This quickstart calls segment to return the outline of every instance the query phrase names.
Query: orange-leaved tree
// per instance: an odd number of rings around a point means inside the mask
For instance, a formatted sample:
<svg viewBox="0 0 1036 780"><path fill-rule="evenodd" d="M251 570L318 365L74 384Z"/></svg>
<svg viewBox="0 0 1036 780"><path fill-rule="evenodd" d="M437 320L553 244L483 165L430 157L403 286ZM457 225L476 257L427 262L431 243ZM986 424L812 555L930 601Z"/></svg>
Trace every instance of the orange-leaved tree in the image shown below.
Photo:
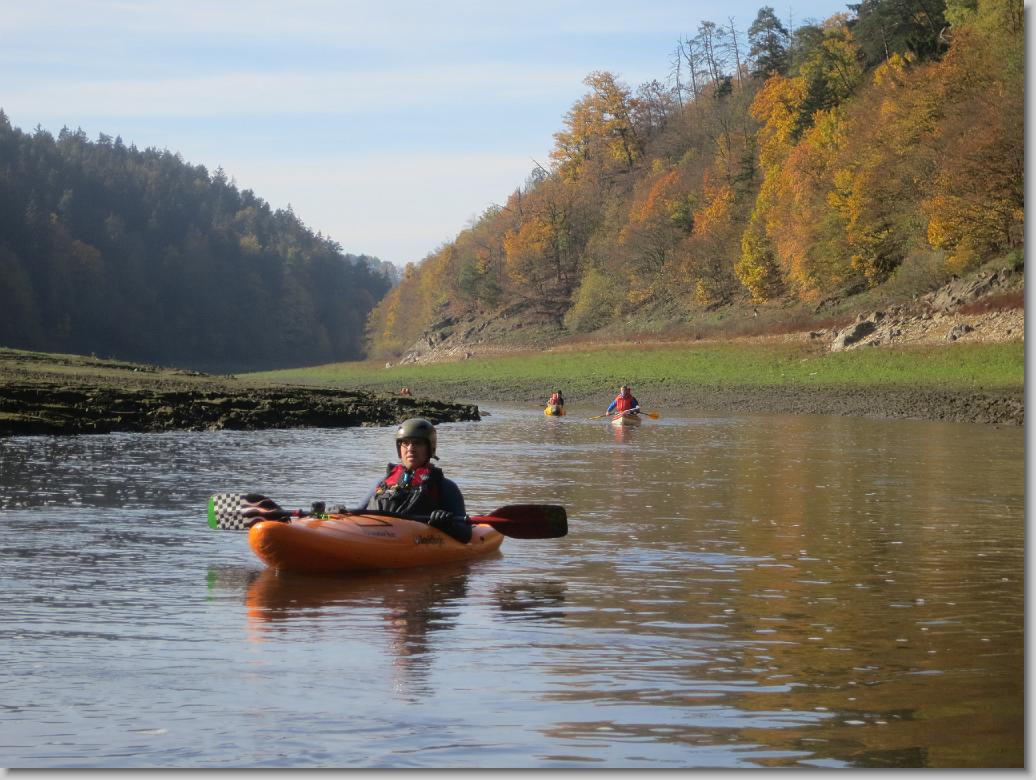
<svg viewBox="0 0 1036 780"><path fill-rule="evenodd" d="M664 284L664 272L673 259L674 252L682 239L689 233L693 223L688 198L681 185L679 169L662 170L644 182L642 197L635 197L626 223L619 232L619 244L624 250L623 272L628 304L636 306L658 292L658 285Z"/></svg>
<svg viewBox="0 0 1036 780"><path fill-rule="evenodd" d="M578 283L578 268L581 251L585 238L583 234L584 225L579 201L564 182L551 179L543 182L524 198L522 220L517 226L507 231L503 239L508 287L517 297L535 304L539 309L560 321L570 301L571 294Z"/></svg>

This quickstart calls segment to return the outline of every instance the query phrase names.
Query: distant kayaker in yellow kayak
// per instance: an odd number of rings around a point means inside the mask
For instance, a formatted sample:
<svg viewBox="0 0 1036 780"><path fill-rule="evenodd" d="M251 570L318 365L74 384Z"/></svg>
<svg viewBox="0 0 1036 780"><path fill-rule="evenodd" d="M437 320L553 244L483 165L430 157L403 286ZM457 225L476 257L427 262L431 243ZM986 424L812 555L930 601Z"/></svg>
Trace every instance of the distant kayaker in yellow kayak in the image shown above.
<svg viewBox="0 0 1036 780"><path fill-rule="evenodd" d="M606 410L607 415L623 413L634 414L639 414L640 410L639 401L632 394L631 388L625 384L619 387L619 393Z"/></svg>
<svg viewBox="0 0 1036 780"><path fill-rule="evenodd" d="M444 477L442 470L430 463L432 458L436 458L437 434L434 425L426 418L411 418L400 424L395 437L396 451L401 463L388 464L385 478L371 491L362 505L349 511L378 510L417 517L428 517L428 524L443 531L459 541L466 543L472 538L472 527L467 520L464 498L456 483Z"/></svg>
<svg viewBox="0 0 1036 780"><path fill-rule="evenodd" d="M547 403L547 407L555 407L555 414L563 414L565 401L562 392L554 389Z"/></svg>

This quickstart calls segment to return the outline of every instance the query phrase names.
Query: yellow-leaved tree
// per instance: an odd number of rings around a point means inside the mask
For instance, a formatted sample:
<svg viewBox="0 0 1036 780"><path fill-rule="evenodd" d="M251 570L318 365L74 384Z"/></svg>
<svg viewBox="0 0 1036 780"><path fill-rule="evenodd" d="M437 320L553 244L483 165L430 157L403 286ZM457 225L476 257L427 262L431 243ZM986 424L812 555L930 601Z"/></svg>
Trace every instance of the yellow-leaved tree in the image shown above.
<svg viewBox="0 0 1036 780"><path fill-rule="evenodd" d="M838 15L825 22L820 43L812 48L799 65L797 76L771 76L757 94L750 110L761 126L757 135L762 181L749 224L742 238L742 253L734 271L756 301L766 300L790 286L801 298L811 298L843 276L838 272L837 261L819 252L832 250L831 239L839 224L826 219L825 194L829 172L845 133L839 108L853 96L863 76L857 50L844 16Z"/></svg>
<svg viewBox="0 0 1036 780"><path fill-rule="evenodd" d="M927 236L932 246L946 251L948 271L963 272L991 257L1024 247L1024 38L1022 1L1018 0L978 0L972 13L961 10L951 17L957 21L952 34L953 46L942 62L933 69L947 96L933 146L939 164L923 206L928 219Z"/></svg>
<svg viewBox="0 0 1036 780"><path fill-rule="evenodd" d="M768 79L756 95L751 107L752 116L761 123L757 136L759 167L762 174L762 181L749 222L741 239L741 254L734 268L736 276L757 302L767 300L780 292L783 279L780 261L770 235L777 219L775 212L781 193L781 168L792 150L803 127L803 116L809 96L809 83L802 77L789 78L776 73Z"/></svg>
<svg viewBox="0 0 1036 780"><path fill-rule="evenodd" d="M827 201L845 224L845 239L851 267L871 285L883 283L910 253L923 245L923 221L919 207L925 184L932 178L934 161L929 153L931 136L938 119L942 99L938 89L930 89L923 76L931 66L914 67L912 56L894 55L875 70L870 82L848 109L845 139L832 163L832 188Z"/></svg>
<svg viewBox="0 0 1036 780"><path fill-rule="evenodd" d="M584 81L591 91L575 104L565 117L565 129L554 134L555 148L550 155L558 172L566 179L576 178L590 165L600 174L612 168L630 171L642 152L642 141L637 130L635 118L640 100L632 95L629 89L612 74L604 71L593 71Z"/></svg>
<svg viewBox="0 0 1036 780"><path fill-rule="evenodd" d="M738 279L733 272L733 260L737 255L730 253L738 247L738 234L743 228L743 223L738 219L737 198L734 188L727 176L707 170L702 183L699 207L693 211L693 232L683 243L687 279L693 282L694 297L697 303L707 306L728 302L734 293ZM726 167L718 160L722 171Z"/></svg>

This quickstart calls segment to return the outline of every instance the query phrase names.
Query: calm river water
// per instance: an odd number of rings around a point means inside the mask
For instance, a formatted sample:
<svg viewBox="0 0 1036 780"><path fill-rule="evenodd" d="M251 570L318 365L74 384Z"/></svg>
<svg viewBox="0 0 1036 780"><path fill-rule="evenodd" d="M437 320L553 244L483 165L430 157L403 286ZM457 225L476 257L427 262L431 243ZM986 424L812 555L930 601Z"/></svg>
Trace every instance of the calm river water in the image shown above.
<svg viewBox="0 0 1036 780"><path fill-rule="evenodd" d="M499 555L473 564L351 577L278 576L253 557L244 533L208 529L205 502L212 492L259 490L289 507L361 499L393 456L391 428L0 439L0 765L11 768L239 767L550 768L984 767L1024 766L1024 429L972 425L818 417L668 417L623 431L586 418L598 409L548 419L539 411L491 405L483 422L440 425L440 465L462 486L473 515L510 503L563 503L570 515L570 536L554 540L506 540Z"/></svg>

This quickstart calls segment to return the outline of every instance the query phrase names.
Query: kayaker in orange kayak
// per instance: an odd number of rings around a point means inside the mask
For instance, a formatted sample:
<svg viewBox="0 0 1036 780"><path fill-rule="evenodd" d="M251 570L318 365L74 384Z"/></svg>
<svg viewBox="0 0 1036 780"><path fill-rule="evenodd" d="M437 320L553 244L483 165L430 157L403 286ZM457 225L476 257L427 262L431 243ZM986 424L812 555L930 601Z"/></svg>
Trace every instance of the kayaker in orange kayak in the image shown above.
<svg viewBox="0 0 1036 780"><path fill-rule="evenodd" d="M442 470L430 463L432 458L436 458L437 434L434 425L426 418L411 418L403 422L397 430L395 438L396 451L401 463L388 464L385 478L378 483L361 505L348 511L355 513L365 510L377 510L417 517L429 516L428 524L466 544L472 537L472 527L467 520L464 498L457 484L444 476Z"/></svg>
<svg viewBox="0 0 1036 780"><path fill-rule="evenodd" d="M622 385L619 390L619 394L611 403L607 409L605 414L609 415L621 413L639 414L640 408L639 401L632 394L631 388L626 385Z"/></svg>

